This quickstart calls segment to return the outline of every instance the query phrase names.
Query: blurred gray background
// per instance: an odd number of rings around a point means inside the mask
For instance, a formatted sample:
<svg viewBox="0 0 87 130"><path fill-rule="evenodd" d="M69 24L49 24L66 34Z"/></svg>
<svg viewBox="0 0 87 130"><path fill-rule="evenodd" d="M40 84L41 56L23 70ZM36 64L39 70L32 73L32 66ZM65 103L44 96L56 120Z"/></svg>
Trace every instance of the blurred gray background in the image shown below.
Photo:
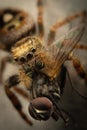
<svg viewBox="0 0 87 130"><path fill-rule="evenodd" d="M23 104L23 108L26 113L31 119L34 123L35 124L31 127L26 124L20 117L13 107L11 103L7 98L5 94L3 85L0 85L0 130L20 130L18 129L25 130L35 130L39 129L46 130L50 129L51 130L76 130L82 130L86 129L87 130L87 99L84 99L77 94L77 92L72 89L68 80L68 78L66 84L64 91L64 93L59 104L64 110L68 111L71 116L75 119L77 123L75 124L73 123L66 127L64 123L60 118L58 122L56 122L51 119L45 122L41 121L41 122L34 120L30 117L27 111L27 108L29 103L24 99L20 96L17 95L22 103ZM87 7L87 0L44 0L44 21L46 32L46 37L50 26L50 25L58 20L65 18L67 16L83 10L85 9L86 11ZM37 14L36 0L0 0L0 8L14 7L25 10L26 11L30 13L33 17L36 22ZM78 77L73 67L71 62L67 62L65 63L70 73L73 83L73 84L77 91L78 90L80 94L85 95L87 98L87 86L85 86L84 81ZM80 59L85 70L86 72L87 70L87 52L85 51L77 50L79 51L75 51L76 56ZM7 79L7 77L13 73L17 73L13 70L18 71L16 66L14 66L8 63L4 73L3 76L3 80ZM71 23L61 29L57 32L57 38L66 32L72 27L73 23ZM84 35L80 43L87 44L87 27ZM1 51L0 52L0 61L5 55L9 55L8 54ZM23 87L23 85L20 86Z"/></svg>

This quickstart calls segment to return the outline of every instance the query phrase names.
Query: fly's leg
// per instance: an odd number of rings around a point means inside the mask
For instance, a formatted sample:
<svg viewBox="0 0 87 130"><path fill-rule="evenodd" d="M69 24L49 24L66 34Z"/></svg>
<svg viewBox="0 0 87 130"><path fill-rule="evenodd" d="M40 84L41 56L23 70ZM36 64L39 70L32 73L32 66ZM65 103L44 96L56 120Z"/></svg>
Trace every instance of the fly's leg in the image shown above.
<svg viewBox="0 0 87 130"><path fill-rule="evenodd" d="M48 40L47 45L48 45L52 44L55 39L55 35L57 30L64 25L68 23L73 22L71 21L77 18L82 17L82 21L85 21L86 19L86 15L87 15L86 11L83 11L81 12L68 17L61 21L60 22L58 21L54 24L51 26L50 31L48 36Z"/></svg>
<svg viewBox="0 0 87 130"><path fill-rule="evenodd" d="M38 14L37 20L38 26L39 36L42 40L44 35L44 30L43 17L43 0L37 0Z"/></svg>
<svg viewBox="0 0 87 130"><path fill-rule="evenodd" d="M72 60L73 64L74 67L78 75L83 79L84 79L86 84L87 84L87 74L83 68L81 64L81 63L78 58L77 58L72 55L70 55L69 60Z"/></svg>
<svg viewBox="0 0 87 130"><path fill-rule="evenodd" d="M68 125L71 121L75 121L74 120L71 115L67 112L65 111L60 107L59 106L56 102L51 93L50 92L50 97L54 105L54 111L51 116L53 116L51 117L57 121L58 119L58 115L62 118L66 125ZM58 83L60 87L61 94L63 94L63 92L66 80L66 76L67 70L65 66L62 66L61 72L58 78L58 80L59 78ZM70 121L70 119L71 119L71 120Z"/></svg>
<svg viewBox="0 0 87 130"><path fill-rule="evenodd" d="M24 112L22 110L22 106L20 102L13 92L11 90L12 87L14 87L20 83L20 80L18 75L14 75L12 76L6 81L4 87L5 85L5 92L7 96L11 102L14 107L17 111L23 120L30 125L32 125L32 123L30 119L28 119L28 118Z"/></svg>
<svg viewBox="0 0 87 130"><path fill-rule="evenodd" d="M63 66L61 74L61 82L62 92L63 92L65 84L66 78L67 75L69 81L72 88L74 88L70 77L68 70L65 66ZM64 115L64 119L66 119L64 122L66 123L67 126L69 123L73 123L76 124L76 121L75 120L70 113L65 110L63 109L65 108L61 108L60 110L63 117ZM82 95L77 92L79 95L83 97ZM65 76L64 77L64 75L65 75ZM74 90L75 90L76 89L74 89ZM65 118L65 117L66 117L67 118Z"/></svg>
<svg viewBox="0 0 87 130"><path fill-rule="evenodd" d="M54 105L54 111L52 115L52 118L56 120L57 121L58 120L58 116L56 116L59 115L61 117L67 126L69 122L69 116L66 117L63 112L62 110L58 105L51 94L50 92L50 98ZM58 114L56 115L54 114Z"/></svg>
<svg viewBox="0 0 87 130"><path fill-rule="evenodd" d="M60 78L58 82L59 86L60 86L61 94L62 94L64 89L66 78L66 67L64 66L62 66L61 72L59 78Z"/></svg>

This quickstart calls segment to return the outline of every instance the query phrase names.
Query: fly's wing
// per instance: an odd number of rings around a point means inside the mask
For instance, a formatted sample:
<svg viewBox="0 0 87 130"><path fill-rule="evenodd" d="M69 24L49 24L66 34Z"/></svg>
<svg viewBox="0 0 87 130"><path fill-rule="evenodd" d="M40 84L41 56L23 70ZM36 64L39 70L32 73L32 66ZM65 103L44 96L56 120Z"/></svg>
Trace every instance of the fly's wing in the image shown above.
<svg viewBox="0 0 87 130"><path fill-rule="evenodd" d="M49 46L49 50L51 54L55 56L55 62L53 76L54 78L54 76L58 70L59 70L61 66L65 61L68 57L69 55L75 47L80 39L81 39L82 36L85 28L84 24L79 24L78 26L72 29L61 38L53 43L53 44Z"/></svg>

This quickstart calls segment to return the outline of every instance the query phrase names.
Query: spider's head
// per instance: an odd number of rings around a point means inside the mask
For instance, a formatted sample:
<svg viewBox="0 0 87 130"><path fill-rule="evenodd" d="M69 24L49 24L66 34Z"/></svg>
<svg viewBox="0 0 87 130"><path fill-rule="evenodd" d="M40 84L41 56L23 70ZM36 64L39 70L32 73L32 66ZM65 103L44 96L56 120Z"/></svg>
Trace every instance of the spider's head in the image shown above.
<svg viewBox="0 0 87 130"><path fill-rule="evenodd" d="M28 62L34 58L36 57L34 56L37 56L43 47L43 45L39 38L32 36L31 37L29 36L24 38L23 39L18 41L14 46L12 49L12 53L15 61L19 64L23 64Z"/></svg>

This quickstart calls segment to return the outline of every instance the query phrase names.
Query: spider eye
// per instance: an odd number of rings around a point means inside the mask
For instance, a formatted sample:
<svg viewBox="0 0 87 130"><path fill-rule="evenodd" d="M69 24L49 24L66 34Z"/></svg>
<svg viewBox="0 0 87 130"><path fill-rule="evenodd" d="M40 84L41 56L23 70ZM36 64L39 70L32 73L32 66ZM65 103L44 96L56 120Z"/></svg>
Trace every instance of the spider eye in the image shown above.
<svg viewBox="0 0 87 130"><path fill-rule="evenodd" d="M26 59L23 57L22 57L18 60L20 60L20 62L23 62L21 63L26 62Z"/></svg>
<svg viewBox="0 0 87 130"><path fill-rule="evenodd" d="M28 53L30 54L27 55L27 59L30 60L33 58L33 54Z"/></svg>
<svg viewBox="0 0 87 130"><path fill-rule="evenodd" d="M14 59L17 63L18 59L17 58Z"/></svg>
<svg viewBox="0 0 87 130"><path fill-rule="evenodd" d="M32 51L33 53L37 51L36 50L34 47L31 51Z"/></svg>

